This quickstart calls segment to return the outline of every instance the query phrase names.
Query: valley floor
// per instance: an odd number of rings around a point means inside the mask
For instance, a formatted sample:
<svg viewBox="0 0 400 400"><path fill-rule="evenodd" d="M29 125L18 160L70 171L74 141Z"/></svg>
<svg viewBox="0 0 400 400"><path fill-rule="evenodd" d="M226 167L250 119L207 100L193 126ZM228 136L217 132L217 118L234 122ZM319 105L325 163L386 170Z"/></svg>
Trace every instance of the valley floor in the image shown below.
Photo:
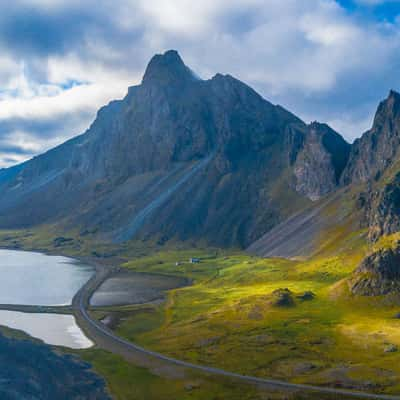
<svg viewBox="0 0 400 400"><path fill-rule="evenodd" d="M170 290L164 303L159 301L131 306L93 308L90 312L94 318L107 321L116 334L144 347L175 358L199 364L213 366L242 374L286 380L292 382L352 389L375 393L398 394L400 390L398 378L400 374L400 335L399 302L395 299L353 297L348 290L347 279L367 251L364 231L350 233L340 244L336 243L334 252L330 253L328 244L324 246L324 251L309 260L262 259L239 252L214 249L187 249L165 251L156 246L135 259L129 251L140 253L140 245L135 250L117 249L116 254L101 258L108 263L119 262L122 267L133 271L176 276L190 280L191 285ZM162 370L156 366L144 367L97 348L78 352L82 357L93 364L96 370L104 376L113 395L118 399L226 399L309 398L328 399L330 395L290 393L269 393L254 386L236 383L220 377L205 378L193 372L183 377L173 369L168 371ZM84 246L71 243L66 248L55 249L47 237L31 235L23 236L8 232L6 242L18 243L22 247L33 248L79 256L88 254ZM191 257L200 258L200 263L189 263ZM381 245L391 245L389 239ZM110 253L110 249L95 249Z"/></svg>
<svg viewBox="0 0 400 400"><path fill-rule="evenodd" d="M264 260L240 254L234 255L194 253L202 259L200 265L186 262L189 252L179 253L164 253L127 263L126 267L135 270L189 277L194 282L191 286L170 291L166 303L131 307L123 307L94 311L95 317L102 319L107 316L112 328L120 335L143 346L179 359L205 365L211 365L243 374L282 379L293 382L349 388L374 392L399 393L400 355L396 350L400 343L400 321L397 317L400 307L370 298L352 298L348 292L347 285L342 280L351 272L344 259L336 258L305 262L276 259Z"/></svg>

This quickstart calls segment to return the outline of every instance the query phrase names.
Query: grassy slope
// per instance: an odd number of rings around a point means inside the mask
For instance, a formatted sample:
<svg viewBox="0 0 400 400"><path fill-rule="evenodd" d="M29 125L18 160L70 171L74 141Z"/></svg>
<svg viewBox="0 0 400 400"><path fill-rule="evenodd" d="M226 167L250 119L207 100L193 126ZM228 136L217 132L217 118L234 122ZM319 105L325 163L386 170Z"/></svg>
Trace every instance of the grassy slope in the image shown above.
<svg viewBox="0 0 400 400"><path fill-rule="evenodd" d="M80 357L92 364L94 369L106 379L110 392L115 400L226 400L323 400L337 399L336 395L323 395L316 393L285 392L279 391L264 390L260 387L231 381L227 378L209 376L206 378L189 371L184 377L179 376L166 378L155 374L146 369L137 367L117 356L101 350L86 350L79 353Z"/></svg>
<svg viewBox="0 0 400 400"><path fill-rule="evenodd" d="M120 357L104 351L98 350L87 350L80 352L80 356L93 365L94 369L106 378L110 391L116 400L150 400L155 399L159 400L182 399L208 400L209 399L241 399L246 400L257 399L261 399L262 397L257 388L246 385L234 384L228 380L218 379L214 380L201 378L194 375L183 377L170 378L168 379L157 375L144 368L137 367L125 361ZM282 397L277 394L277 399Z"/></svg>
<svg viewBox="0 0 400 400"><path fill-rule="evenodd" d="M239 400L320 400L320 394L285 393L272 391L267 392L256 386L235 382L227 378L199 375L189 371L183 376L179 375L174 376L173 371L170 372L170 376L166 377L161 374L134 365L126 361L121 357L96 348L84 350L71 350L63 348L56 348L57 352L71 354L79 357L92 365L94 371L105 378L109 392L114 400L169 400L173 399L186 400L224 400L228 399ZM37 343L41 343L39 339L32 338L23 332L0 326L0 332L5 336L19 340L28 340ZM334 396L324 396L325 400L334 399Z"/></svg>
<svg viewBox="0 0 400 400"><path fill-rule="evenodd" d="M400 308L381 299L371 298L353 298L348 292L346 279L369 250L365 240L365 232L355 230L353 220L349 219L321 235L318 250L312 260L294 261L278 259L261 259L238 253L223 254L191 251L164 252L129 262L125 266L133 270L185 276L193 280L193 286L170 291L166 304L133 312L119 310L120 323L117 328L118 333L145 346L178 358L216 366L243 373L287 379L297 382L338 385L388 392L398 392L400 388L397 378L400 373L400 353L385 353L384 349L390 344L400 345L400 320L395 318ZM272 292L280 288L290 288L295 298L295 307L274 307ZM189 256L200 256L203 262L194 265L186 263L176 266L176 261L186 261ZM299 299L295 296L310 290L316 295L315 300L305 301ZM392 239L384 239L380 245L387 245ZM99 312L100 318L105 312Z"/></svg>
<svg viewBox="0 0 400 400"><path fill-rule="evenodd" d="M196 400L223 399L237 399L244 400L263 399L263 394L255 387L244 384L233 383L228 379L205 379L194 374L183 377L179 376L167 379L157 375L144 368L137 367L127 362L120 357L99 349L75 350L70 350L62 348L57 348L57 352L68 353L78 356L92 365L95 371L105 378L110 392L115 400L149 400L192 399ZM33 338L21 331L15 330L0 326L0 331L4 336L20 340L28 340L38 343L42 341ZM282 393L272 394L272 399L282 399Z"/></svg>

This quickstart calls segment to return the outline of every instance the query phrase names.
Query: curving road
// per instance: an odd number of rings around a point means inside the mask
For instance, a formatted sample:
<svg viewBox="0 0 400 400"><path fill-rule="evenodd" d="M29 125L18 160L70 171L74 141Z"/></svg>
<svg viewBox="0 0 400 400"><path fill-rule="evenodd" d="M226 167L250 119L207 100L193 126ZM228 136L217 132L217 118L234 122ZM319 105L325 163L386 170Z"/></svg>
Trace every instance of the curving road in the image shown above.
<svg viewBox="0 0 400 400"><path fill-rule="evenodd" d="M117 348L120 355L122 351L136 357L147 359L148 364L156 360L172 365L203 372L207 374L222 376L249 383L266 386L276 389L285 389L291 391L311 392L339 396L338 399L349 398L371 399L382 400L400 400L400 396L367 393L357 392L349 390L290 383L283 381L244 375L227 371L217 368L199 365L169 357L164 355L144 348L126 340L118 336L104 325L91 317L87 310L92 295L105 280L118 270L100 266L96 266L96 273L78 292L75 296L72 304L74 312L78 322L81 326L95 342L104 346L108 349Z"/></svg>

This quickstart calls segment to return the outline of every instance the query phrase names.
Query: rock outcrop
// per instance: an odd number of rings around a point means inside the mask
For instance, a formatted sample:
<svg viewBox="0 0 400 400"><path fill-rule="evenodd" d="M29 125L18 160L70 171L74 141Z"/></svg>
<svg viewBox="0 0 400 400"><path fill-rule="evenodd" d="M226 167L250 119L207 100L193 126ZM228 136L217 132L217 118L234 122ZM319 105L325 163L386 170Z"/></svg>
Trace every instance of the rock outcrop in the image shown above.
<svg viewBox="0 0 400 400"><path fill-rule="evenodd" d="M377 189L369 187L360 196L361 207L363 207L365 216L365 221L363 221L363 225L368 228L368 237L371 242L376 242L381 236L391 234L400 231L400 173L397 173L394 178Z"/></svg>
<svg viewBox="0 0 400 400"><path fill-rule="evenodd" d="M397 171L396 163L399 159L400 153L400 94L391 90L387 99L380 103L376 113L372 129L366 132L361 138L356 140L352 146L349 160L341 180L343 185L365 183L366 187L359 197L358 206L364 210L364 218L361 222L362 227L368 227L368 237L371 242L377 241L382 235L394 233L400 230L400 175Z"/></svg>
<svg viewBox="0 0 400 400"><path fill-rule="evenodd" d="M271 305L278 307L291 307L295 305L295 303L292 291L291 291L287 288L281 288L273 291L271 295Z"/></svg>
<svg viewBox="0 0 400 400"><path fill-rule="evenodd" d="M398 244L396 248L382 249L369 255L362 261L349 282L351 291L354 294L366 296L375 296L386 295L390 293L400 293L400 244Z"/></svg>
<svg viewBox="0 0 400 400"><path fill-rule="evenodd" d="M90 365L68 355L64 355L53 352L49 346L39 343L35 343L28 340L20 340L10 339L0 334L0 398L10 400L40 399L45 400L63 399L76 400L112 400L107 393L105 381L93 372Z"/></svg>
<svg viewBox="0 0 400 400"><path fill-rule="evenodd" d="M400 142L400 94L392 90L387 99L380 103L376 113L372 129L363 134L361 138L356 140L352 146L348 163L342 177L342 183L345 185L354 183L365 182L372 179L377 180L381 175L399 156Z"/></svg>
<svg viewBox="0 0 400 400"><path fill-rule="evenodd" d="M296 177L296 191L306 196L312 200L318 200L325 195L333 191L337 188L340 178L348 160L350 149L350 145L336 132L327 125L315 122L308 126L307 133L303 136L302 147L298 154L294 163L294 173Z"/></svg>

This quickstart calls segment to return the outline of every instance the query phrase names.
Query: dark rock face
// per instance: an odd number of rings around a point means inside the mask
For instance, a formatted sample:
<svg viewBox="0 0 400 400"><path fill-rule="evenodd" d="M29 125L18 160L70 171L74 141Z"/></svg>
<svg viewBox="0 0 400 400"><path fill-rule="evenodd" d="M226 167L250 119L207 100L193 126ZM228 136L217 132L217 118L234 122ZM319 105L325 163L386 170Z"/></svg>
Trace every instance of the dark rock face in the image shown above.
<svg viewBox="0 0 400 400"><path fill-rule="evenodd" d="M397 246L397 248L380 250L366 257L362 262L355 272L353 277L350 281L350 288L353 293L358 295L371 296L385 295L389 293L400 291L400 246Z"/></svg>
<svg viewBox="0 0 400 400"><path fill-rule="evenodd" d="M382 235L394 233L400 230L400 173L393 177L388 176L387 171L391 168L396 170L396 163L400 154L400 94L391 90L387 99L380 103L376 113L372 129L366 132L361 138L356 140L352 146L349 160L342 177L341 182L345 185L352 184L367 183L367 187L359 196L357 206L364 211L364 218L361 222L361 226L369 228L368 239L373 242L379 239Z"/></svg>
<svg viewBox="0 0 400 400"><path fill-rule="evenodd" d="M246 246L293 212L307 205L309 198L314 199L331 191L340 177L348 144L326 126L315 125L311 130L298 118L281 107L269 103L248 86L228 75L218 74L210 80L199 80L173 50L162 55L156 55L149 63L141 85L130 88L125 99L111 103L99 111L96 119L87 132L20 166L0 172L0 228L17 228L46 223L61 223L65 228L78 226L82 232L90 232L115 241L124 241L132 238L168 240L204 239L210 244L228 246Z"/></svg>
<svg viewBox="0 0 400 400"><path fill-rule="evenodd" d="M167 85L176 84L181 85L193 81L198 80L193 73L183 62L178 53L174 50L170 50L165 53L166 54L154 56L147 67L143 79L143 84L150 84Z"/></svg>
<svg viewBox="0 0 400 400"><path fill-rule="evenodd" d="M319 233L337 224L339 219L346 218L342 213L336 213L336 217L326 211L330 203L334 204L340 202L341 196L352 196L356 193L355 211L359 229L368 229L368 237L371 242L375 242L382 236L400 231L400 176L398 163L400 155L400 95L392 90L387 99L379 105L372 128L350 146L337 134L325 125L314 123L304 130L300 129L291 130L288 139L289 157L295 177L293 183L297 191L314 200L332 192L336 193L282 221L247 248L249 252L265 257L278 256L288 257L307 256L315 249L313 245L317 240ZM338 186L352 185L351 188L337 190Z"/></svg>
<svg viewBox="0 0 400 400"><path fill-rule="evenodd" d="M50 400L58 399L63 400L111 400L106 392L104 380L90 370L88 364L76 360L69 356L60 356L51 351L48 346L25 341L9 339L0 334L0 398L6 400L29 400L33 399Z"/></svg>
<svg viewBox="0 0 400 400"><path fill-rule="evenodd" d="M390 166L397 157L399 152L400 142L400 94L396 92L391 91L387 99L380 104L376 113L372 129L366 132L361 138L356 140L352 146L349 161L342 178L342 183L346 185L352 183L365 182L371 179L378 179L388 166Z"/></svg>
<svg viewBox="0 0 400 400"><path fill-rule="evenodd" d="M366 225L369 229L368 237L371 242L377 241L382 235L387 235L400 231L400 172L393 179L378 190L371 190L360 197L362 203L365 211L366 219Z"/></svg>
<svg viewBox="0 0 400 400"><path fill-rule="evenodd" d="M294 173L296 177L296 191L306 196L312 200L317 200L336 189L338 185L340 178L348 160L350 150L350 146L339 134L334 131L327 125L314 122L308 128L306 133L303 137L302 143L302 147L298 154L294 163Z"/></svg>

